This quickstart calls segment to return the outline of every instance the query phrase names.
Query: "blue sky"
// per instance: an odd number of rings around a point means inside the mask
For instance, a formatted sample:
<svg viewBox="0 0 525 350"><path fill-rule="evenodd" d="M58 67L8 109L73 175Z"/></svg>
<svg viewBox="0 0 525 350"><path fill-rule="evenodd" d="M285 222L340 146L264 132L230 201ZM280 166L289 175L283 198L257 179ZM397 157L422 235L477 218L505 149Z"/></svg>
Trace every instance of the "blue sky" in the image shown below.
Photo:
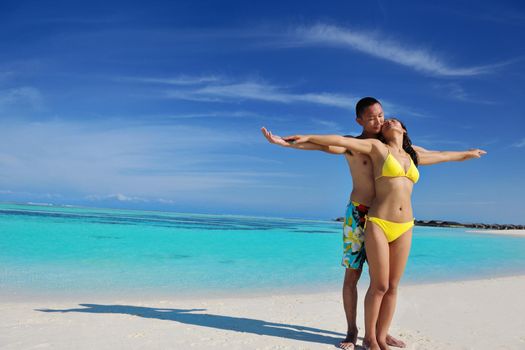
<svg viewBox="0 0 525 350"><path fill-rule="evenodd" d="M267 2L223 1L77 2L3 1L0 6L1 50L0 57L0 201L37 202L91 206L328 219L342 215L352 185L343 157L320 153L284 149L268 144L258 131L263 124L278 134L309 133L358 134L353 109L358 98L372 95L382 100L387 116L396 116L406 123L414 143L430 149L457 150L478 147L489 151L483 159L421 168L422 177L415 189L413 202L416 218L525 224L524 150L525 146L523 101L525 96L525 6L519 1L444 1L428 4L417 1L335 1Z"/></svg>

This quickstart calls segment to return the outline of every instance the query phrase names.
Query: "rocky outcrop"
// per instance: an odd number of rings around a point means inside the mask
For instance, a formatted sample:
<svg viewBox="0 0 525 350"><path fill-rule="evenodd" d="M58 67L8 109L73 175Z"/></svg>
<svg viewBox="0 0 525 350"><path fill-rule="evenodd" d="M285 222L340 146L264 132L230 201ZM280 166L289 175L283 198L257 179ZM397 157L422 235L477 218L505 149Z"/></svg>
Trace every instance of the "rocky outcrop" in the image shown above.
<svg viewBox="0 0 525 350"><path fill-rule="evenodd" d="M460 223L452 221L445 221L431 220L427 221L419 220L415 221L416 226L421 226L444 227L457 227L470 228L481 229L504 230L508 230L525 229L525 225L503 224L495 224L473 223Z"/></svg>

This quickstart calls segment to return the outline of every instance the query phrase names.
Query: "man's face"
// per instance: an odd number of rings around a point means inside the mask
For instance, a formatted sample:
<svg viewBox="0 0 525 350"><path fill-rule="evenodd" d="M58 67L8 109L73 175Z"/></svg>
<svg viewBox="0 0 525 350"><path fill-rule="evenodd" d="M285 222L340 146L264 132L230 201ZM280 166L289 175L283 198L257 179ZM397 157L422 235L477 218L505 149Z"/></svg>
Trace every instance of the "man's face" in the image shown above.
<svg viewBox="0 0 525 350"><path fill-rule="evenodd" d="M376 134L380 133L382 125L384 121L384 114L381 104L377 103L368 107L364 112L360 118L356 118L356 121L363 127L364 131L372 134Z"/></svg>

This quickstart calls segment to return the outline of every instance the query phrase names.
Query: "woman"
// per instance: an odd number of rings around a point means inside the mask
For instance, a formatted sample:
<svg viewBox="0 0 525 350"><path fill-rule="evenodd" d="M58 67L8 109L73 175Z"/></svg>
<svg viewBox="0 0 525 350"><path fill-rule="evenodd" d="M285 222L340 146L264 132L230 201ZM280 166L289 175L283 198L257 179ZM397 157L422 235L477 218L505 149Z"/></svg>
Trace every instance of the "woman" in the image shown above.
<svg viewBox="0 0 525 350"><path fill-rule="evenodd" d="M414 220L411 204L412 188L419 178L418 165L428 165L451 161L461 161L474 158L478 158L487 152L477 149L461 152L431 152L418 154L412 147L405 127L398 119L391 119L384 122L381 132L385 143L375 139L360 139L331 135L290 136L284 139L289 142L296 143L312 142L320 145L345 147L350 150L370 155L374 170L376 196L369 211L365 231L365 243L370 276L370 285L365 298L365 335L362 345L371 349L389 349L386 340L390 324L394 315L398 285L405 268L410 249Z"/></svg>

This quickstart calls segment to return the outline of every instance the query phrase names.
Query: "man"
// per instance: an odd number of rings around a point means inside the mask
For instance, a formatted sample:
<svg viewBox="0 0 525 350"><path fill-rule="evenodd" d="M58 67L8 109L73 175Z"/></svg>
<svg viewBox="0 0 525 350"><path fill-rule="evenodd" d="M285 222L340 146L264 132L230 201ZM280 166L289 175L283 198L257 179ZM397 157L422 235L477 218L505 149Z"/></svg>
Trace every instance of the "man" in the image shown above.
<svg viewBox="0 0 525 350"><path fill-rule="evenodd" d="M363 265L366 259L364 244L364 228L365 216L375 196L375 184L371 159L366 155L348 151L345 147L329 146L324 146L312 143L293 144L287 142L280 137L273 134L263 127L262 132L269 142L284 147L308 150L318 150L333 154L343 154L350 169L353 186L346 212L343 233L343 239L344 251L342 265L346 268L343 286L343 303L348 326L346 338L340 344L341 349L354 349L357 339L358 330L356 323L357 299L357 283L361 275ZM378 138L384 119L384 114L381 103L373 97L364 97L356 105L356 121L362 128L362 133L356 138ZM406 346L404 342L389 335L387 339L388 345L402 348ZM419 147L413 146L419 152L430 152Z"/></svg>

